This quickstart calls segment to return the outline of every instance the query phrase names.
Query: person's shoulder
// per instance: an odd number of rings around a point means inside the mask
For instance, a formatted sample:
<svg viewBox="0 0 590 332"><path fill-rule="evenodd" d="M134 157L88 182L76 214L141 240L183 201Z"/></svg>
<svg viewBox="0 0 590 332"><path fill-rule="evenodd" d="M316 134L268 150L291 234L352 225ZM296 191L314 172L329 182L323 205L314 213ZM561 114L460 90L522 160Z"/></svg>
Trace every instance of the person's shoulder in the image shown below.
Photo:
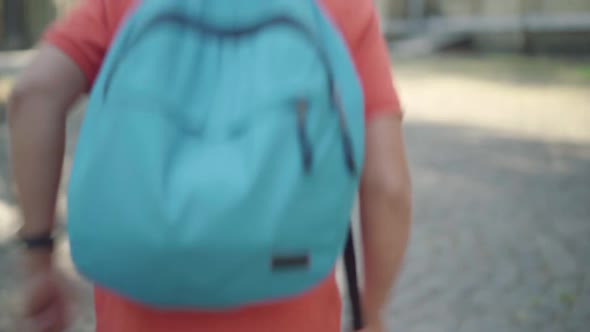
<svg viewBox="0 0 590 332"><path fill-rule="evenodd" d="M367 26L374 17L376 12L373 0L321 0L320 2L346 39L349 45L354 44L356 40L360 37Z"/></svg>
<svg viewBox="0 0 590 332"><path fill-rule="evenodd" d="M105 17L108 22L110 28L116 30L127 13L133 6L136 2L136 0L94 0L97 1L102 1L104 6L105 12Z"/></svg>
<svg viewBox="0 0 590 332"><path fill-rule="evenodd" d="M372 11L375 7L373 0L320 0L320 3L324 6L334 15L339 16L343 16L349 18L357 17L361 16L365 16Z"/></svg>
<svg viewBox="0 0 590 332"><path fill-rule="evenodd" d="M93 25L93 28L99 28L100 33L107 33L116 29L127 12L133 5L136 0L79 0L67 11L65 15L61 17L56 21L57 25L70 25L70 22L75 22L84 25ZM75 31L78 33L81 31Z"/></svg>
<svg viewBox="0 0 590 332"><path fill-rule="evenodd" d="M373 0L321 0L322 5L339 29L348 46L353 59L361 82L363 87L367 119L372 117L376 114L385 112L401 114L401 109L398 97L392 82L391 67L388 48L380 27L379 15Z"/></svg>
<svg viewBox="0 0 590 332"><path fill-rule="evenodd" d="M57 20L46 29L42 41L60 50L79 66L84 73L89 83L93 82L114 35L125 15L134 3L134 0L79 0L66 14Z"/></svg>

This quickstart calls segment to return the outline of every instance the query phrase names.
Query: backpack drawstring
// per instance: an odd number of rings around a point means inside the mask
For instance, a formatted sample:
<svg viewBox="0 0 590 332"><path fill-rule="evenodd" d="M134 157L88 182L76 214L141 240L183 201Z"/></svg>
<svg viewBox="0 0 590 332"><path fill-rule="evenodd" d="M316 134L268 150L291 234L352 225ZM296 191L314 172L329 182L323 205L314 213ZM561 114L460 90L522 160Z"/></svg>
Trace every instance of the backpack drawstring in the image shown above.
<svg viewBox="0 0 590 332"><path fill-rule="evenodd" d="M357 165L354 156L354 149L351 136L350 131L348 124L341 97L336 88L332 87L332 101L334 104L338 113L344 155L346 164L351 175L355 175L357 171Z"/></svg>

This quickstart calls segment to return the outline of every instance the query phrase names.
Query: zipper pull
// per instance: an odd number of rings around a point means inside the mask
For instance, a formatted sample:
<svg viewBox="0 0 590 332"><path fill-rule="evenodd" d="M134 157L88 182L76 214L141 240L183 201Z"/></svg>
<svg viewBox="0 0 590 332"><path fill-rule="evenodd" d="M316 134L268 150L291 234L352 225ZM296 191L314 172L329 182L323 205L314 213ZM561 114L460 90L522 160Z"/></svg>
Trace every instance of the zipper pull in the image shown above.
<svg viewBox="0 0 590 332"><path fill-rule="evenodd" d="M302 154L303 166L305 173L310 174L313 160L313 153L311 143L307 131L307 114L309 109L309 105L308 101L304 99L299 99L296 104L297 116L297 122L299 142Z"/></svg>

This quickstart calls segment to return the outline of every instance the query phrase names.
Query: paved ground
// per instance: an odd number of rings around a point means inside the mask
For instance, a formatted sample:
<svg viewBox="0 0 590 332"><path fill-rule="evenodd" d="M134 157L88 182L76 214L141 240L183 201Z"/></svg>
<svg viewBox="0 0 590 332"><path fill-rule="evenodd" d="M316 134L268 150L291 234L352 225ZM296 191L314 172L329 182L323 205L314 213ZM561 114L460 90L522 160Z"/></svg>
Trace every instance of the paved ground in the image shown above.
<svg viewBox="0 0 590 332"><path fill-rule="evenodd" d="M434 59L399 60L395 76L407 110L406 135L415 188L415 221L411 245L404 270L390 310L391 331L418 332L585 332L590 330L590 166L590 79L585 77L589 63L583 65L551 60L524 61L517 59L494 58L488 59L445 57ZM0 332L12 332L18 297L13 287L20 285L14 255L7 242L12 230L13 202L7 190L5 139L3 135L0 149L0 219ZM88 296L82 296L78 307L83 315L72 331L79 332L90 331L92 317L88 309ZM72 119L71 130L75 133L77 119ZM1 135L7 130L0 127Z"/></svg>

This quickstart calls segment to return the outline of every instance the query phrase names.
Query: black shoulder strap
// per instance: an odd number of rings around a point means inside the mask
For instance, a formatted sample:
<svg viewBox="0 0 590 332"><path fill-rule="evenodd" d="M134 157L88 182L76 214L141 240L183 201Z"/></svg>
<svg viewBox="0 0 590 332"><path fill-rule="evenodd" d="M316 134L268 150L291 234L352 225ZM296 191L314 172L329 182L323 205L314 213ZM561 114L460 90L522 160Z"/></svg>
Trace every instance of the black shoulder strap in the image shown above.
<svg viewBox="0 0 590 332"><path fill-rule="evenodd" d="M347 278L348 292L352 311L353 327L355 331L359 331L363 329L364 325L361 304L359 288L355 250L353 234L351 226L348 236L345 251L345 265Z"/></svg>

